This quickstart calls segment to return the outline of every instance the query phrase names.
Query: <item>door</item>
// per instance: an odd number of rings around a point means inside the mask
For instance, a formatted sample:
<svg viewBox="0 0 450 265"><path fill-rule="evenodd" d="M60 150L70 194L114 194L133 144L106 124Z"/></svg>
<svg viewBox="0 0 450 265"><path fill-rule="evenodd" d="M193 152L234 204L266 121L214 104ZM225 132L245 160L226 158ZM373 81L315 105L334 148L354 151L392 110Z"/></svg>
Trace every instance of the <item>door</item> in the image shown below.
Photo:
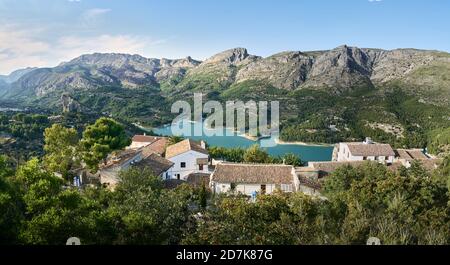
<svg viewBox="0 0 450 265"><path fill-rule="evenodd" d="M266 194L266 185L261 185L261 194Z"/></svg>

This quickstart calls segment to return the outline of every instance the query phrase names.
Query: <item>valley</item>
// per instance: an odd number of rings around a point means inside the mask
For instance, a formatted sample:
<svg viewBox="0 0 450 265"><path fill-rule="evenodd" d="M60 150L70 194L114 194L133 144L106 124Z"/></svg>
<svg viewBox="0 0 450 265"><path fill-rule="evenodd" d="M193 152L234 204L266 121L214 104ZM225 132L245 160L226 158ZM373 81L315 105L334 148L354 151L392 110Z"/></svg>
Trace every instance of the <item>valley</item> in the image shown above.
<svg viewBox="0 0 450 265"><path fill-rule="evenodd" d="M358 48L344 45L328 51L302 52L282 52L265 58L249 54L245 48L230 49L215 55L202 62L189 57L182 59L149 59L138 55L116 54L86 54L53 68L28 68L0 78L3 84L0 93L1 106L11 106L36 109L58 116L64 109L72 112L112 117L130 123L137 123L154 128L169 123L176 116L170 113L170 105L180 99L191 100L194 92L202 92L205 100L217 100L221 102L232 100L276 100L280 101L280 140L287 142L301 142L317 144L331 144L343 141L355 141L370 137L377 141L389 143L396 147L413 148L425 148L432 143L435 132L450 127L450 93L448 80L450 65L450 55L443 52L409 49L387 50Z"/></svg>

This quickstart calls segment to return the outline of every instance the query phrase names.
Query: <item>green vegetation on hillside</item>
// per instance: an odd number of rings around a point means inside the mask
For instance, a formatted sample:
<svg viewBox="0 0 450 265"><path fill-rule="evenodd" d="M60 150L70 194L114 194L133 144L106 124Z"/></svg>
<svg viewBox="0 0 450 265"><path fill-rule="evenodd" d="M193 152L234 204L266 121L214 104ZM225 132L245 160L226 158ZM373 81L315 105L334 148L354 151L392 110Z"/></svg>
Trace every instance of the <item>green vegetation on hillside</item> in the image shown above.
<svg viewBox="0 0 450 265"><path fill-rule="evenodd" d="M205 204L205 190L183 185L173 190L164 190L162 180L145 169L132 169L121 173L121 181L113 192L101 187L80 189L76 188L63 188L63 181L44 169L38 159L32 159L15 171L5 157L0 155L0 244L21 244L64 245L69 237L78 236L83 244L224 244L266 244L270 245L295 244L365 244L368 238L374 236L380 238L383 244L450 244L450 193L446 185L449 181L448 159L444 166L432 174L428 173L417 163L409 169L403 169L396 173L391 172L384 165L368 163L357 168L345 167L339 169L325 180L324 189L327 200L307 196L300 193L290 194L277 193L270 195L259 195L255 203L242 196L228 195L215 196Z"/></svg>
<svg viewBox="0 0 450 265"><path fill-rule="evenodd" d="M435 130L430 133L430 137L429 152L433 153L434 154L449 154L450 152L450 128L446 128L448 129L439 129Z"/></svg>
<svg viewBox="0 0 450 265"><path fill-rule="evenodd" d="M93 124L99 116L95 114L91 113L86 114L82 113L65 113L61 115L52 116L48 113L38 114L33 114L29 112L0 112L0 154L5 154L14 160L15 164L19 164L33 157L42 157L44 154L44 133L45 129L57 125L56 129L52 130L58 132L56 138L64 139L61 134L66 130L70 130L72 136L74 130L80 139L83 131L89 124ZM50 153L54 153L51 164L68 161L58 156L64 153L65 158L70 157L68 150L60 149L57 153L52 146ZM127 136L129 137L135 134L142 133L142 131L134 125L121 121L125 126ZM57 128L65 128L60 130Z"/></svg>

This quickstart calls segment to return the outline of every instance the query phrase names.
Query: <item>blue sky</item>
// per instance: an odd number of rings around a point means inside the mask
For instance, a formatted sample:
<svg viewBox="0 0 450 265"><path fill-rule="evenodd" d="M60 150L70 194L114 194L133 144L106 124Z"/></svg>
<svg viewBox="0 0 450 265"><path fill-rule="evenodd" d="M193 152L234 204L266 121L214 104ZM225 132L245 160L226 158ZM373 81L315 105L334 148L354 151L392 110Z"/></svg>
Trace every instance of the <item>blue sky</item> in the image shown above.
<svg viewBox="0 0 450 265"><path fill-rule="evenodd" d="M444 0L256 0L98 0L0 0L0 74L6 74L16 69L28 66L54 66L62 61L66 61L85 53L100 52L112 52L135 53L148 57L182 58L189 55L198 59L204 59L220 51L235 47L245 47L253 54L264 56L287 50L313 50L330 49L343 44L361 47L372 47L388 49L401 48L417 48L450 51L450 1Z"/></svg>

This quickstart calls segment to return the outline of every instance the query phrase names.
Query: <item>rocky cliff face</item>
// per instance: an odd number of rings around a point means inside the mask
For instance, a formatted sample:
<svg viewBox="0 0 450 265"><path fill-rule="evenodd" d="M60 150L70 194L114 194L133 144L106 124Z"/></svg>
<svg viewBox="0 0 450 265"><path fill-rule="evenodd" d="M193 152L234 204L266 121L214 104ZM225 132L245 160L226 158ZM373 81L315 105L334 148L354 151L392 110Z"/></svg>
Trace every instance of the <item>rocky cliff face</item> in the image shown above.
<svg viewBox="0 0 450 265"><path fill-rule="evenodd" d="M61 103L63 110L63 112L76 112L81 110L81 108L80 104L69 95L64 93L61 97Z"/></svg>
<svg viewBox="0 0 450 265"><path fill-rule="evenodd" d="M246 49L242 48L235 48L217 54L206 60L196 67L189 70L186 74L185 80L182 81L178 87L181 90L191 89L208 91L208 90L227 87L234 83L236 75L240 67L242 67L259 59L257 56L249 55Z"/></svg>
<svg viewBox="0 0 450 265"><path fill-rule="evenodd" d="M315 60L307 79L303 87L329 88L333 87L339 92L355 87L366 86L371 86L370 77L372 69L372 58L365 52L358 48L345 46L341 46L320 56Z"/></svg>
<svg viewBox="0 0 450 265"><path fill-rule="evenodd" d="M291 90L300 89L321 89L337 94L360 87L371 88L385 85L394 82L406 85L418 91L424 87L429 91L450 97L448 75L450 71L450 55L447 53L409 49L401 49L389 51L377 49L362 49L344 45L328 51L306 52L283 52L264 58L252 55L244 48L235 48L216 54L203 62L197 61L189 57L177 60L144 58L138 55L116 54L97 54L83 55L69 62L63 63L56 67L30 70L9 86L5 95L11 97L17 95L27 96L32 95L40 96L56 91L64 91L68 89L94 89L107 86L117 86L131 89L147 86L156 86L170 80L168 89L175 93L182 91L209 91L226 89L232 85L248 81L256 81L281 89Z"/></svg>
<svg viewBox="0 0 450 265"><path fill-rule="evenodd" d="M311 56L308 56L300 52L284 52L265 58L258 58L241 69L237 74L236 81L241 82L248 80L257 80L266 81L270 84L275 87L286 89L294 89L305 82L308 74L311 70L314 60Z"/></svg>
<svg viewBox="0 0 450 265"><path fill-rule="evenodd" d="M43 68L32 71L24 75L12 85L8 95L12 97L17 96L35 95L40 96L50 93L57 90L62 91L68 89L85 89L89 90L104 86L117 86L131 89L141 87L155 85L160 81L177 76L183 76L187 69L197 66L200 62L194 60L189 57L184 59L177 60L161 59L149 59L138 55L116 54L91 54L89 55L83 55L69 62L63 63L54 68Z"/></svg>

